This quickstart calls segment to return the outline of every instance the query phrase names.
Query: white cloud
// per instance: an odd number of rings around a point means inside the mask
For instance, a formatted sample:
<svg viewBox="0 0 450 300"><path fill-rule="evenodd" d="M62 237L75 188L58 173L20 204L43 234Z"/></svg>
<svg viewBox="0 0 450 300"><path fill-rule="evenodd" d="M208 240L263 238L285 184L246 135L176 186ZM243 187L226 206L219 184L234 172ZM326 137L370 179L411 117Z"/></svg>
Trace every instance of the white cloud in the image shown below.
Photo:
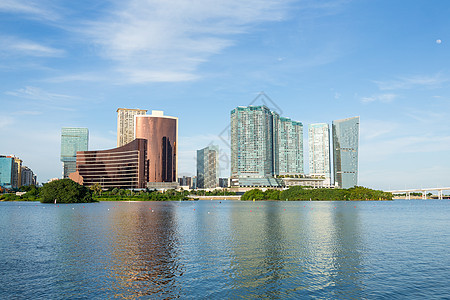
<svg viewBox="0 0 450 300"><path fill-rule="evenodd" d="M365 97L361 98L361 102L364 103L368 103L378 101L384 103L389 103L398 98L398 95L394 94L381 94L377 95L373 95L369 97Z"/></svg>
<svg viewBox="0 0 450 300"><path fill-rule="evenodd" d="M438 88L444 83L448 82L449 80L448 78L444 78L439 74L432 76L421 76L403 77L396 80L386 81L374 81L378 86L380 90L391 90L406 89L410 89L418 87L429 88Z"/></svg>
<svg viewBox="0 0 450 300"><path fill-rule="evenodd" d="M0 51L9 55L23 55L39 57L60 57L64 55L65 51L60 49L54 48L37 43L32 41L20 39L12 37L0 37L0 44L2 44Z"/></svg>
<svg viewBox="0 0 450 300"><path fill-rule="evenodd" d="M2 0L0 3L0 12L15 13L24 14L34 18L50 20L55 20L59 18L58 14L55 11L51 6L46 0L35 1L25 0Z"/></svg>
<svg viewBox="0 0 450 300"><path fill-rule="evenodd" d="M36 100L56 102L66 101L75 99L75 97L67 95L61 94L51 93L43 90L37 87L27 86L24 88L13 91L9 91L4 94L6 94L12 96L29 99Z"/></svg>
<svg viewBox="0 0 450 300"><path fill-rule="evenodd" d="M395 132L399 126L396 122L377 120L366 120L360 124L360 136L362 141L369 141L380 137L384 137L390 133Z"/></svg>
<svg viewBox="0 0 450 300"><path fill-rule="evenodd" d="M3 115L4 116L0 116L0 129L3 130L7 128L14 123L15 119L9 116Z"/></svg>
<svg viewBox="0 0 450 300"><path fill-rule="evenodd" d="M133 82L176 81L185 81L194 80L198 78L195 72L200 64L208 60L210 56L219 53L234 44L233 36L247 32L250 27L260 22L283 20L289 2L254 0L243 1L237 0L219 1L200 0L196 2L180 0L169 1L163 0L148 1L144 0L133 0L128 2L116 1L116 12L100 21L90 24L87 32L101 47L101 53L104 57L117 63L117 69L127 75L129 80Z"/></svg>
<svg viewBox="0 0 450 300"><path fill-rule="evenodd" d="M433 153L450 151L450 136L433 136L410 136L400 137L382 140L374 140L361 143L360 152L363 160L370 161L382 161L390 157L390 158L407 153Z"/></svg>

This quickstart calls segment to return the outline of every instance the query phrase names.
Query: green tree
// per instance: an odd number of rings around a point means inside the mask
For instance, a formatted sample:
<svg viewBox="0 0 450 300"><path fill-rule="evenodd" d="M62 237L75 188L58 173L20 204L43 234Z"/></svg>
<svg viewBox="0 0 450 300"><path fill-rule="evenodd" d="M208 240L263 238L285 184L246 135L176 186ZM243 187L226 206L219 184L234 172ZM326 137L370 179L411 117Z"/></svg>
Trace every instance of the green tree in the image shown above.
<svg viewBox="0 0 450 300"><path fill-rule="evenodd" d="M86 187L79 184L75 182L70 179L63 179L50 182L44 185L40 190L41 203L52 203L56 200L57 203L83 203L94 202L92 196L92 192Z"/></svg>

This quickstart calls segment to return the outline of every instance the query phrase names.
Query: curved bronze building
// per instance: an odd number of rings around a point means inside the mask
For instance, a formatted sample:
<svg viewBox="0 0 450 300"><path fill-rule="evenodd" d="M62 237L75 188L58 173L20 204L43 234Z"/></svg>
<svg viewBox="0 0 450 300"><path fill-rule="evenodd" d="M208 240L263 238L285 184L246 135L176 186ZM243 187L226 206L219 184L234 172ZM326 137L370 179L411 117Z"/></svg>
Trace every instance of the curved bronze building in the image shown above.
<svg viewBox="0 0 450 300"><path fill-rule="evenodd" d="M145 139L135 139L135 140L121 147L108 150L94 151L78 151L76 157L76 172L69 175L69 178L85 186L90 186L98 183L104 188L110 188L114 187L123 188L145 188L148 180L148 168L147 149L148 141Z"/></svg>
<svg viewBox="0 0 450 300"><path fill-rule="evenodd" d="M152 115L135 115L135 139L147 139L147 157L149 161L148 176L148 182L177 182L177 149L178 127L178 118L168 116L164 116L162 111L152 111Z"/></svg>

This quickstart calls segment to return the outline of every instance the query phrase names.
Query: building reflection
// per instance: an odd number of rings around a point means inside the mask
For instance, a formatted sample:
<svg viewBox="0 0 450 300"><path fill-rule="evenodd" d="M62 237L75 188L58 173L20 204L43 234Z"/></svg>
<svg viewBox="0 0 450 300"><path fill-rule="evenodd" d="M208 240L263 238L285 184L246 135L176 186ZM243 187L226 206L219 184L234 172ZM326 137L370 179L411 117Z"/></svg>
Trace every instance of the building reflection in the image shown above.
<svg viewBox="0 0 450 300"><path fill-rule="evenodd" d="M153 203L125 203L114 211L114 216L111 220L111 234L110 238L112 245L112 263L109 276L116 285L109 287L115 296L125 298L152 297L170 299L180 297L181 289L175 279L183 274L183 269L179 263L177 243L178 242L176 221L173 209L165 209L164 204L160 205ZM152 210L150 205L159 207Z"/></svg>
<svg viewBox="0 0 450 300"><path fill-rule="evenodd" d="M235 294L248 293L257 298L273 298L298 297L310 295L335 295L335 297L360 298L362 287L361 280L362 258L361 253L362 243L357 209L343 203L325 202L304 203L257 202L250 204L244 213L241 205L234 208L230 217L233 236L232 252L229 273ZM257 206L265 205L262 209Z"/></svg>

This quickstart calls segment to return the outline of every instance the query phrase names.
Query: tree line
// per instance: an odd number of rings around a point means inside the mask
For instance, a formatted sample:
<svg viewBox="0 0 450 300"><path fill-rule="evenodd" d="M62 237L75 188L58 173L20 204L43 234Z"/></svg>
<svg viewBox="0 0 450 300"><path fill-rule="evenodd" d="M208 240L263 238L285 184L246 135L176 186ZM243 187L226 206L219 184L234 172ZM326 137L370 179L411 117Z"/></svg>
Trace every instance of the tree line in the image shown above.
<svg viewBox="0 0 450 300"><path fill-rule="evenodd" d="M357 186L349 189L325 189L327 188L315 189L299 186L295 186L283 191L271 189L264 191L257 189L253 189L244 193L240 200L286 200L290 201L295 200L311 200L315 201L334 200L392 200L393 194L379 190L375 190L364 187Z"/></svg>

